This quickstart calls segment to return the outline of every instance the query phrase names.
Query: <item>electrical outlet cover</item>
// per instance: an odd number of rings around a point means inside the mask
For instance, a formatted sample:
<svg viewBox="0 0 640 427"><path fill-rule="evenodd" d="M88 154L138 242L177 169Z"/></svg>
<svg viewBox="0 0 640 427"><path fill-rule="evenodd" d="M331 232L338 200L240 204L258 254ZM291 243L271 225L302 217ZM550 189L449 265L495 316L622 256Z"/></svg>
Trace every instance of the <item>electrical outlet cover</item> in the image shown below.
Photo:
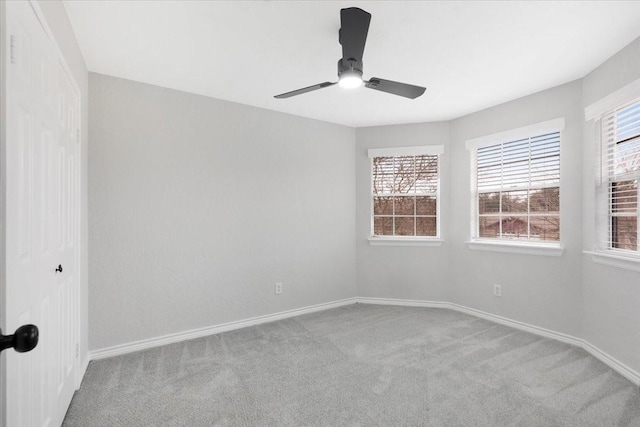
<svg viewBox="0 0 640 427"><path fill-rule="evenodd" d="M494 295L500 297L501 295L501 285L496 284L495 283L493 287Z"/></svg>

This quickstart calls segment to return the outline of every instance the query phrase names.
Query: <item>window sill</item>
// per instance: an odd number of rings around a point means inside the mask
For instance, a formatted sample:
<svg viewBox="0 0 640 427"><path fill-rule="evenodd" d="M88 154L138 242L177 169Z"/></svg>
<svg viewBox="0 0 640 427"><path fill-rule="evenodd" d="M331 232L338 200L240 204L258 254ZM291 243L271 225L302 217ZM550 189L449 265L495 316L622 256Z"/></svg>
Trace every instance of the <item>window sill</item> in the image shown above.
<svg viewBox="0 0 640 427"><path fill-rule="evenodd" d="M438 247L443 244L444 240L436 238L401 238L375 237L371 237L368 239L370 246L419 246Z"/></svg>
<svg viewBox="0 0 640 427"><path fill-rule="evenodd" d="M640 272L640 257L629 256L614 254L609 251L600 250L598 251L585 251L582 253L591 255L593 263L596 263L625 269L633 271Z"/></svg>
<svg viewBox="0 0 640 427"><path fill-rule="evenodd" d="M545 244L535 243L513 242L498 241L478 240L472 240L467 242L466 242L469 249L474 250L479 250L523 254L543 256L561 256L565 249L559 244Z"/></svg>

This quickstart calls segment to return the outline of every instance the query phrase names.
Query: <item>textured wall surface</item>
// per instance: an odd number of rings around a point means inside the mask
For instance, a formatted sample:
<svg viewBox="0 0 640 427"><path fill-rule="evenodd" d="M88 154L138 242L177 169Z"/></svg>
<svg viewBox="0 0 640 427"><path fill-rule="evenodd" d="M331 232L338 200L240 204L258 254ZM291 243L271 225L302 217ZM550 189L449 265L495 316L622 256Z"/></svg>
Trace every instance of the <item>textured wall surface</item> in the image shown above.
<svg viewBox="0 0 640 427"><path fill-rule="evenodd" d="M581 159L581 83L577 81L447 122L357 129L356 171L357 175L357 235L358 285L361 296L449 301L561 332L579 336L581 324L582 249L581 238L582 190ZM466 140L545 121L564 117L567 125L562 134L561 151L561 224L562 242L566 249L562 257L551 257L468 250L466 243L470 238L470 152L464 148ZM429 144L445 144L445 153L442 157L441 180L441 227L444 244L440 247L370 247L366 239L370 233L370 168L366 150L370 148ZM493 283L503 285L503 295L500 299L493 296Z"/></svg>
<svg viewBox="0 0 640 427"><path fill-rule="evenodd" d="M575 336L581 335L582 240L581 229L582 202L581 145L582 123L580 82L576 81L454 120L451 124L452 146L452 160L455 170L451 186L451 264L461 268L451 268L451 283L456 303ZM465 243L470 237L469 221L471 204L470 195L470 152L464 148L466 140L554 119L565 118L565 128L561 134L560 238L565 250L562 256L556 257L470 250ZM493 283L502 285L502 298L493 295Z"/></svg>
<svg viewBox="0 0 640 427"><path fill-rule="evenodd" d="M105 76L90 73L90 262L90 349L96 349L355 296L355 222L354 129ZM283 295L274 295L274 282L284 283Z"/></svg>
<svg viewBox="0 0 640 427"><path fill-rule="evenodd" d="M434 145L444 145L445 152L440 159L441 197L440 204L441 218L447 218L450 195L449 186L450 161L449 144L449 124L445 122L361 128L357 129L356 166L357 204L356 208L357 226L356 233L358 288L359 296L440 301L451 301L448 283L448 241L441 247L426 247L370 246L368 240L371 234L371 165L368 155L368 149L411 146ZM451 226L445 219L441 224L441 234L446 240Z"/></svg>
<svg viewBox="0 0 640 427"><path fill-rule="evenodd" d="M640 77L640 38L638 38L617 53L584 77L582 80L583 84L583 106L586 107L604 97L626 85Z"/></svg>
<svg viewBox="0 0 640 427"><path fill-rule="evenodd" d="M583 255L584 294L583 319L584 338L591 343L640 373L640 273L594 263L590 255ZM597 68L583 79L583 107L586 107L611 93L640 78L640 37ZM598 138L598 127L590 122L584 123L584 164L583 168L584 194L584 250L593 250L595 214L594 210L595 176L596 153L599 149Z"/></svg>

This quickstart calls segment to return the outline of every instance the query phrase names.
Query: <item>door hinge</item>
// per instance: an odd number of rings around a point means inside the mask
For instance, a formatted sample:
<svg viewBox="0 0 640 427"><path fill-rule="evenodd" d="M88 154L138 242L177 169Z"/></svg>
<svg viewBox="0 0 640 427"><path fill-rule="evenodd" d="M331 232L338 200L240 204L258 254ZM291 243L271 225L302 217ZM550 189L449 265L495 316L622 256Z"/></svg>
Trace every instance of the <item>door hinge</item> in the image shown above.
<svg viewBox="0 0 640 427"><path fill-rule="evenodd" d="M79 343L77 343L76 346L76 359L79 358Z"/></svg>
<svg viewBox="0 0 640 427"><path fill-rule="evenodd" d="M10 39L10 63L14 64L16 61L15 62L16 56L16 36L11 34Z"/></svg>

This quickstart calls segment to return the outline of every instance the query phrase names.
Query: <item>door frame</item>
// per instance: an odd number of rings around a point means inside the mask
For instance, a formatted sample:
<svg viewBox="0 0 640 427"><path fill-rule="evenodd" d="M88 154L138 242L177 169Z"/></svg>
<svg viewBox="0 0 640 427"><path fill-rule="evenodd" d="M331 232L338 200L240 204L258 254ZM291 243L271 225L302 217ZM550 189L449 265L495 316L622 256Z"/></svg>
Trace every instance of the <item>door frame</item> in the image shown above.
<svg viewBox="0 0 640 427"><path fill-rule="evenodd" d="M57 60L77 95L78 105L77 125L79 130L77 146L78 166L77 171L79 175L77 204L74 208L78 219L76 225L77 249L74 255L76 259L77 277L74 299L77 301L74 316L77 321L76 329L77 345L74 360L75 377L74 381L75 390L79 389L86 367L82 365L80 350L82 346L82 285L86 273L81 262L85 250L82 237L83 222L82 209L86 197L83 192L82 171L84 167L83 136L82 92L68 64L37 0L27 0L47 36L51 41L56 50ZM0 1L0 154L0 327L5 335L15 331L5 331L6 321L6 313L4 305L9 303L6 299L6 237L5 233L6 205L6 142L7 105L6 101L7 85L5 69L8 65L8 55L7 48L9 44L8 21L5 1ZM5 357L0 357L0 415L0 427L6 427L6 366Z"/></svg>

